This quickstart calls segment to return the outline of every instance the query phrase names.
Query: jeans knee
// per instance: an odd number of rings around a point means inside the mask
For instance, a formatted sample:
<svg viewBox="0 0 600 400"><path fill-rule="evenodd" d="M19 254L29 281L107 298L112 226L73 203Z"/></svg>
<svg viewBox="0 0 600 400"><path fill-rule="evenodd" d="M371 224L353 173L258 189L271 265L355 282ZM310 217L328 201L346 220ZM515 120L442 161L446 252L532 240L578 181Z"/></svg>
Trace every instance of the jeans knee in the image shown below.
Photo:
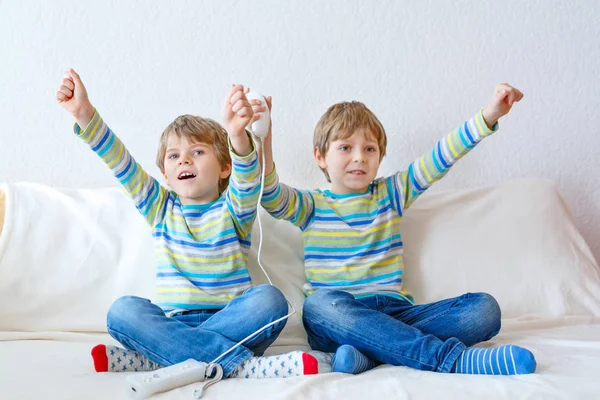
<svg viewBox="0 0 600 400"><path fill-rule="evenodd" d="M307 297L303 307L303 312L304 316L317 315L324 315L335 310L338 302L347 299L354 300L354 297L349 293L342 291L330 289L320 289Z"/></svg>
<svg viewBox="0 0 600 400"><path fill-rule="evenodd" d="M137 314L137 310L141 301L149 302L149 300L134 296L123 296L114 301L107 314L107 327L110 329L120 326L124 322L131 321Z"/></svg>
<svg viewBox="0 0 600 400"><path fill-rule="evenodd" d="M255 310L262 309L271 315L271 319L274 320L281 318L288 314L288 304L286 298L280 290L274 286L266 284L255 287L247 291L248 295L252 296L253 307L256 307Z"/></svg>
<svg viewBox="0 0 600 400"><path fill-rule="evenodd" d="M471 295L478 297L478 309L477 313L482 323L489 333L489 339L490 339L498 334L501 328L501 309L496 299L488 293L476 293Z"/></svg>

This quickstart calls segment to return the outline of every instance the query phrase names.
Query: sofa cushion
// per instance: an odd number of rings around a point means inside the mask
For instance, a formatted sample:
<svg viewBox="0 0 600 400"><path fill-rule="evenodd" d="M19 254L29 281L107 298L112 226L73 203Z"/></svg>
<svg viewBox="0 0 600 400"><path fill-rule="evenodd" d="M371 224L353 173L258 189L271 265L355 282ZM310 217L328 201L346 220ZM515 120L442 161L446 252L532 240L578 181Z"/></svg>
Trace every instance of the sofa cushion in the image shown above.
<svg viewBox="0 0 600 400"><path fill-rule="evenodd" d="M505 318L551 318L575 315L600 315L600 282L597 265L589 249L574 225L570 214L555 184L545 181L514 181L486 188L426 194L407 210L402 223L405 247L405 284L419 304L459 295L467 291L486 291L498 299ZM36 184L4 184L7 206L4 228L0 240L0 330L32 331L48 330L71 331L105 331L106 311L117 297L128 294L152 298L154 286L153 246L150 230L129 199L117 188L67 190ZM275 285L281 288L298 312L289 321L277 345L306 346L306 340L299 316L303 301L301 287L304 280L302 258L302 238L299 230L285 221L276 221L261 210L264 237L261 260ZM249 266L255 285L267 280L255 262L259 241L259 227L255 222Z"/></svg>

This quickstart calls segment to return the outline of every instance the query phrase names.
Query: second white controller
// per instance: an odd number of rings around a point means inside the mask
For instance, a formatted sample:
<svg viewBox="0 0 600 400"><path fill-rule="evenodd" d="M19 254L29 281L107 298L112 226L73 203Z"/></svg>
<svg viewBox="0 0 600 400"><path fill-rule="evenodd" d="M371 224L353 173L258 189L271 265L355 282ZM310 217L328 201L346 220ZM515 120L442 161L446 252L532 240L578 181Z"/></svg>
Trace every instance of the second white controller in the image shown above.
<svg viewBox="0 0 600 400"><path fill-rule="evenodd" d="M270 112L266 100L264 96L255 92L250 92L246 95L249 101L256 100L261 100L261 105L265 107L265 111L259 113L261 117L256 121L252 123L252 133L256 136L260 138L265 138L268 134L270 122Z"/></svg>

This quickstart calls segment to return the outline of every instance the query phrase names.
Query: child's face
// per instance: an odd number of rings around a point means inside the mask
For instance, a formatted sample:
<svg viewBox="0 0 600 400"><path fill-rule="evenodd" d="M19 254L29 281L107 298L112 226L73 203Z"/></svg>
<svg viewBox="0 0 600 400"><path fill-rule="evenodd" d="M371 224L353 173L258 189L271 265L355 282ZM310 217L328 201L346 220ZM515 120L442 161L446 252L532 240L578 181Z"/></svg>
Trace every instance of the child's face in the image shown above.
<svg viewBox="0 0 600 400"><path fill-rule="evenodd" d="M204 204L217 200L219 196L219 180L228 177L231 171L231 165L222 165L217 158L212 145L198 142L189 142L187 138L171 135L168 140L164 163L164 170L163 174L168 184L178 195L182 204Z"/></svg>
<svg viewBox="0 0 600 400"><path fill-rule="evenodd" d="M327 170L331 181L331 191L338 194L359 193L363 193L368 189L369 185L376 177L380 163L380 150L377 142L371 133L365 130L358 130L346 139L338 139L331 142L328 150L325 156L321 155L317 148L314 155L321 168Z"/></svg>

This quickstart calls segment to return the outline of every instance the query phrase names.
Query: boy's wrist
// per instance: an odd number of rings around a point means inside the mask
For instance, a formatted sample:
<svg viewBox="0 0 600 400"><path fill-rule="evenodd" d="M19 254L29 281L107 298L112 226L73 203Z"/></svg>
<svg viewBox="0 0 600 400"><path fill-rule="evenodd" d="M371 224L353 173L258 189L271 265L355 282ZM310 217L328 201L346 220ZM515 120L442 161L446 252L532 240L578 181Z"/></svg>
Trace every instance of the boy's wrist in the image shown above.
<svg viewBox="0 0 600 400"><path fill-rule="evenodd" d="M246 131L243 127L241 130L237 129L232 130L228 129L226 129L227 133L230 138L235 139L243 137L247 135Z"/></svg>
<svg viewBox="0 0 600 400"><path fill-rule="evenodd" d="M228 134L228 138L230 150L236 155L240 157L247 157L255 150L253 142L251 138L251 134L247 131L243 130L241 135L237 136Z"/></svg>
<svg viewBox="0 0 600 400"><path fill-rule="evenodd" d="M75 112L72 114L73 118L77 121L81 128L82 129L86 129L87 125L92 119L95 113L95 109L90 103L88 106L82 107L79 111ZM86 126L82 126L82 123L84 124ZM80 121L82 122L81 124Z"/></svg>
<svg viewBox="0 0 600 400"><path fill-rule="evenodd" d="M263 149L265 156L265 166L264 164L265 171L267 175L272 173L274 169L274 165L272 147L272 136L270 132L265 138L263 144Z"/></svg>
<svg viewBox="0 0 600 400"><path fill-rule="evenodd" d="M489 109L489 106L482 110L482 115L485 122L490 130L495 125L502 116L495 112Z"/></svg>
<svg viewBox="0 0 600 400"><path fill-rule="evenodd" d="M269 148L266 146L271 146L272 142L272 137L270 133L262 139L263 147L265 148Z"/></svg>

